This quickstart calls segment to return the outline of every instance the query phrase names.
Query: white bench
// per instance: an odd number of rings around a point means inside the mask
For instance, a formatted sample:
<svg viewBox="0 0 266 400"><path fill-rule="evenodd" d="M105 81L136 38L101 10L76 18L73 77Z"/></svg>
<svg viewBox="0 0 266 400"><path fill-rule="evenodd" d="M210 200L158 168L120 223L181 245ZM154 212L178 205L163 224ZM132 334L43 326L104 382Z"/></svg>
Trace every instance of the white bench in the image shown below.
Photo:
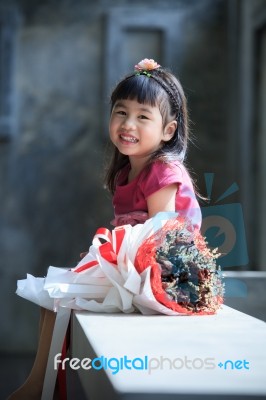
<svg viewBox="0 0 266 400"><path fill-rule="evenodd" d="M215 316L184 316L172 317L159 315L153 316L145 316L138 314L98 314L86 312L74 312L72 322L72 344L71 357L83 360L85 368L93 365L87 358L103 357L112 368L96 370L92 368L88 370L81 368L77 371L84 390L89 400L157 400L184 399L188 400L209 399L234 399L253 400L255 395L258 400L266 397L266 324L262 321L223 305L223 308ZM113 375L119 358L123 359L123 368ZM94 360L94 366L101 367L100 360ZM73 365L80 366L76 359ZM133 369L140 367L145 369Z"/></svg>

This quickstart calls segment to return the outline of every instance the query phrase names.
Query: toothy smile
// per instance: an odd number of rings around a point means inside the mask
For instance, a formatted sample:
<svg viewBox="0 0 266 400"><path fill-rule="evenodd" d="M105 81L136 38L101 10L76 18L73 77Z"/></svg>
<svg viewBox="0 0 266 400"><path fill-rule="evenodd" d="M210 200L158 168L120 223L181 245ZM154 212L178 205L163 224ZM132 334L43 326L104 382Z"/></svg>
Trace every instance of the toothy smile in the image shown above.
<svg viewBox="0 0 266 400"><path fill-rule="evenodd" d="M137 143L138 141L138 139L137 139L132 136L121 134L119 135L122 140L128 142L133 143Z"/></svg>

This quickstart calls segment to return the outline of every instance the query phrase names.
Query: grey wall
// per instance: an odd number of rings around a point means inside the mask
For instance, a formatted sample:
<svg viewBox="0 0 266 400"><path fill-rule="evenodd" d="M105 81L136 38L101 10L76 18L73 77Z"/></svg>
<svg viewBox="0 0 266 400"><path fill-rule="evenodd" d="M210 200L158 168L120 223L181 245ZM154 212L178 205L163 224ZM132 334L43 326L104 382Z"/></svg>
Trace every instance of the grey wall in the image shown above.
<svg viewBox="0 0 266 400"><path fill-rule="evenodd" d="M195 146L191 146L188 160L197 178L200 191L205 194L204 172L215 172L214 199L220 196L237 177L236 164L237 147L232 151L230 137L229 111L231 90L228 84L230 77L228 29L228 2L224 0L167 0L133 1L44 1L22 0L13 5L19 15L15 38L12 86L13 130L7 139L0 140L0 274L2 318L0 337L0 351L26 352L35 349L37 335L38 307L15 296L16 280L24 278L26 273L44 277L49 265L68 267L75 265L80 252L88 248L94 232L100 225L108 226L113 214L109 195L102 187L103 164L108 134L106 130L106 106L108 102L108 91L106 87L106 57L109 40L106 36L109 17L125 7L128 15L131 11L149 17L151 8L162 19L173 12L181 18L183 30L177 29L177 36L171 36L167 42L169 65L180 78L188 97L192 130L195 137ZM230 197L229 201L239 200L242 192ZM11 2L2 0L0 4L3 10L5 5L11 6ZM115 75L115 57L109 65Z"/></svg>

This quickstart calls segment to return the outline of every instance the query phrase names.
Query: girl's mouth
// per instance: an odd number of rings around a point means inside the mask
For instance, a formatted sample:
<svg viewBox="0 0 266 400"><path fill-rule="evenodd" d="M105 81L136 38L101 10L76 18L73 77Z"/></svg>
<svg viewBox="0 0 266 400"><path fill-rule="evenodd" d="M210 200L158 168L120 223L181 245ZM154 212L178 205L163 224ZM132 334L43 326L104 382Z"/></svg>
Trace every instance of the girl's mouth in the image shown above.
<svg viewBox="0 0 266 400"><path fill-rule="evenodd" d="M137 143L139 140L134 137L130 135L122 134L119 135L119 136L122 141L130 143Z"/></svg>

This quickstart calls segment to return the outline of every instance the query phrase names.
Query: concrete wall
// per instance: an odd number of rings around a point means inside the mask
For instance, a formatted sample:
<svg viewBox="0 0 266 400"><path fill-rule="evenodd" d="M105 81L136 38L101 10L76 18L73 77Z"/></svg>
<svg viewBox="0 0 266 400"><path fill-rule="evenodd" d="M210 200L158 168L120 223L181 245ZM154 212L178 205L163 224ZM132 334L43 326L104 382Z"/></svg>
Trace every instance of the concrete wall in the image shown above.
<svg viewBox="0 0 266 400"><path fill-rule="evenodd" d="M262 320L266 322L266 293L265 289L266 285L266 271L227 271L224 278L225 288L225 299L224 303L228 306Z"/></svg>
<svg viewBox="0 0 266 400"><path fill-rule="evenodd" d="M15 296L16 281L25 277L26 272L39 276L45 276L48 265L71 267L78 261L80 252L86 250L97 227L108 226L112 216L111 197L102 187L103 162L108 138L103 112L109 98L105 85L106 21L110 12L115 13L117 7L149 16L150 10L157 11L160 18L174 12L182 17L182 30L177 38L171 38L170 66L181 79L188 97L192 128L196 145L191 147L188 160L197 178L200 191L205 194L204 172L216 173L213 195L214 200L236 179L235 160L237 149L233 153L230 146L228 124L228 99L230 95L228 54L229 44L227 36L228 18L227 0L208 0L126 1L40 1L22 0L16 3L2 0L1 7L7 6L18 10L20 18L15 37L13 85L13 113L15 121L13 133L8 139L0 143L0 259L2 319L0 337L0 351L15 352L32 351L36 345L37 335L38 307ZM238 200L240 193L230 197L229 201Z"/></svg>

